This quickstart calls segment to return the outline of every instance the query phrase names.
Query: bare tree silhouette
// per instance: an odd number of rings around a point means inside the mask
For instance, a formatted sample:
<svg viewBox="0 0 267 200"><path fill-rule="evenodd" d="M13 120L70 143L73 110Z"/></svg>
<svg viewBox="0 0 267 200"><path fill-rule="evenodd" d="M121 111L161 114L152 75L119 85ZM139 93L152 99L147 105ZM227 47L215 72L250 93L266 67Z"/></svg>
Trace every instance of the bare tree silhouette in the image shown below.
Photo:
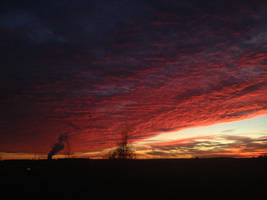
<svg viewBox="0 0 267 200"><path fill-rule="evenodd" d="M127 127L126 130L121 132L121 141L116 149L111 152L110 153L108 157L110 159L118 159L122 160L129 159L135 159L136 157L136 155L133 149L130 145L129 143L129 139L128 135L129 131Z"/></svg>
<svg viewBox="0 0 267 200"><path fill-rule="evenodd" d="M66 156L66 158L70 159L72 155L71 151L70 140L69 142L69 137L66 137L65 143L66 145L65 151L66 150L65 152Z"/></svg>

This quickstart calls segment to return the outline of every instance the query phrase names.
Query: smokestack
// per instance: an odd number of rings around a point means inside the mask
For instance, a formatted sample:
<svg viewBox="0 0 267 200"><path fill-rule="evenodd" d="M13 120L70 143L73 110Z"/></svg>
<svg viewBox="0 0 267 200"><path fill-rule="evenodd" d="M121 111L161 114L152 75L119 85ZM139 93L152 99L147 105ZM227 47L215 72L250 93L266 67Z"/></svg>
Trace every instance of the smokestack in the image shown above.
<svg viewBox="0 0 267 200"><path fill-rule="evenodd" d="M57 154L57 153L63 149L64 149L64 141L66 141L68 136L65 134L63 134L58 137L58 141L54 144L52 148L48 154L48 155L47 159L50 160L51 160L53 156Z"/></svg>

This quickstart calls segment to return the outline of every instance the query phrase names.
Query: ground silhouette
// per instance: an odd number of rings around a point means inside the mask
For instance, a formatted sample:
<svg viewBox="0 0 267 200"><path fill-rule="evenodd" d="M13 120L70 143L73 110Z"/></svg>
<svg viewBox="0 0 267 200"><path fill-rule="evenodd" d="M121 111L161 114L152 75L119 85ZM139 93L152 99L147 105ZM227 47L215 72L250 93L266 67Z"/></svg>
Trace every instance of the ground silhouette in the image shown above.
<svg viewBox="0 0 267 200"><path fill-rule="evenodd" d="M203 159L198 159L156 160L107 160L72 159L50 160L13 160L0 162L0 173L1 181L0 188L5 192L9 194L9 197L15 196L39 199L100 199L106 197L120 199L151 199L155 198L168 199L186 199L200 198L211 199L240 199L244 198L259 199L264 199L266 196L267 158L237 159L223 158Z"/></svg>

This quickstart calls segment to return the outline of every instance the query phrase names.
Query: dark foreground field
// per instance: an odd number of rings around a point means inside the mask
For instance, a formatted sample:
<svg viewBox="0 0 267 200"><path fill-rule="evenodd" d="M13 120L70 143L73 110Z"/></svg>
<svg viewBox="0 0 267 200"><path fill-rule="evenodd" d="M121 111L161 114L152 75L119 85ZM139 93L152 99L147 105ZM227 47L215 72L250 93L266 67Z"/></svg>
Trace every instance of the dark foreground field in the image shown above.
<svg viewBox="0 0 267 200"><path fill-rule="evenodd" d="M158 160L84 160L80 159L66 160L53 160L49 161L45 160L5 161L0 162L0 171L1 183L0 185L1 195L8 194L7 199L20 199L24 198L45 199L103 199L100 197L105 197L119 199L152 199L154 198L169 199L241 199L246 198L258 200L259 199L267 199L267 158L247 159L222 159Z"/></svg>

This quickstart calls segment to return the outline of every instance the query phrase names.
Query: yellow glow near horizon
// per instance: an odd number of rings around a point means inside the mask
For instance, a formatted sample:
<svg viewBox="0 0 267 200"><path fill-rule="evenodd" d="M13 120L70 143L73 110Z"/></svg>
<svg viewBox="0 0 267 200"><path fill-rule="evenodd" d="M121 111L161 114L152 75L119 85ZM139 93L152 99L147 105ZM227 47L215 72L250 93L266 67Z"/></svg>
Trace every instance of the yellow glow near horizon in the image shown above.
<svg viewBox="0 0 267 200"><path fill-rule="evenodd" d="M267 136L267 115L263 115L254 118L238 121L216 124L208 126L196 127L185 129L178 131L167 132L159 134L156 136L133 143L132 145L136 152L137 158L141 159L162 158L191 158L197 156L196 152L202 152L204 156L214 155L212 156L227 155L231 156L237 153L242 157L246 157L256 156L260 154L267 154L267 149L265 147ZM0 153L0 157L2 160L11 159L47 159L47 154L23 153ZM72 154L72 158L89 158L98 159L105 158L105 155L112 149L106 149L96 152L76 152ZM242 138L251 142L255 145L263 145L261 147L250 152L242 152L245 148L244 141L241 140L240 145L235 141ZM65 154L59 154L54 157L55 159L60 158L66 158ZM195 144L192 147L188 148L191 144ZM170 144L172 148L167 148Z"/></svg>
<svg viewBox="0 0 267 200"><path fill-rule="evenodd" d="M159 135L134 143L137 145L144 145L156 143L161 142L168 142L182 139L198 137L205 136L216 136L225 135L244 136L252 138L257 138L267 136L267 115L257 117L253 118L239 121L229 122L211 125L209 126L204 126L184 129L179 131L175 131L158 134ZM226 141L221 138L220 139L216 138L222 142L231 143L231 141Z"/></svg>

